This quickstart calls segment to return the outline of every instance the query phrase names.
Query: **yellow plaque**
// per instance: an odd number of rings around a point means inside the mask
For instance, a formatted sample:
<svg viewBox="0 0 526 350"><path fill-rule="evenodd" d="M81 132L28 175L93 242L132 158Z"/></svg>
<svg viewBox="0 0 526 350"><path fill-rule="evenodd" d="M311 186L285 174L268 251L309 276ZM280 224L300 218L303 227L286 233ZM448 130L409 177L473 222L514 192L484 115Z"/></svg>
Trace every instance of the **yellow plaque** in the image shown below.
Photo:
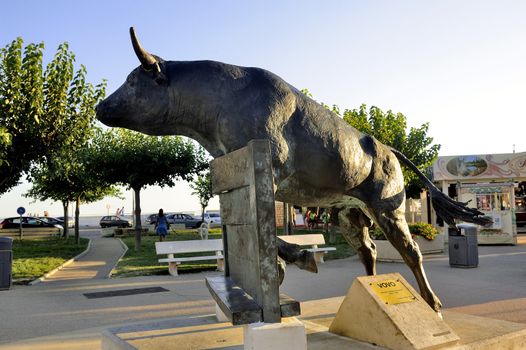
<svg viewBox="0 0 526 350"><path fill-rule="evenodd" d="M372 289L380 298L385 304L392 305L414 301L416 298L408 289L399 279L388 279L369 283Z"/></svg>

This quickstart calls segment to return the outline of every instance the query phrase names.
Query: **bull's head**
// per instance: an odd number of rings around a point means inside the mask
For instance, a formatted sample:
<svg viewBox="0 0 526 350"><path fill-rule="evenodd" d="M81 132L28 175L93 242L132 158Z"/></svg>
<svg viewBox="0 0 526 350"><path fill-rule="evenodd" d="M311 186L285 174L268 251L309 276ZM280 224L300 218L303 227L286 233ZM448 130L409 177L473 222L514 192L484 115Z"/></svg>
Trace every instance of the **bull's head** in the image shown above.
<svg viewBox="0 0 526 350"><path fill-rule="evenodd" d="M170 133L170 126L166 124L165 115L169 109L169 100L168 96L169 76L166 70L165 62L160 58L149 53L143 49L137 38L133 27L130 27L130 34L133 47L141 65L132 71L127 78L125 83L97 106L97 118L105 124L114 127L123 127L154 135L161 135Z"/></svg>

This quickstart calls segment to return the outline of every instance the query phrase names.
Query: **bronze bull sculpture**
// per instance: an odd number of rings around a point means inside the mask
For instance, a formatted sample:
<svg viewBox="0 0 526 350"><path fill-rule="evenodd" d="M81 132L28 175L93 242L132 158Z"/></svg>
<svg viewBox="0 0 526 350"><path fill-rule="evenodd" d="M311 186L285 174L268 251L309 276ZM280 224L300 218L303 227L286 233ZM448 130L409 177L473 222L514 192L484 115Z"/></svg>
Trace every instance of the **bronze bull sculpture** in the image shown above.
<svg viewBox="0 0 526 350"><path fill-rule="evenodd" d="M356 248L368 275L375 275L376 250L368 231L373 222L379 226L413 272L422 296L434 310L440 311L441 303L429 285L422 264L422 257L417 244L413 241L405 219L405 200L404 181L399 161L415 171L431 192L434 207L440 217L450 225L455 225L454 218L483 225L488 222L482 213L444 195L401 153L356 130L340 118L308 97L276 75L263 69L241 67L213 61L166 61L145 51L137 40L134 30L130 28L132 43L141 65L130 73L125 83L97 106L97 118L108 126L128 128L152 135L183 135L196 140L215 158L245 146L251 139L268 139L271 143L276 200L306 206L333 207L341 208L338 217L341 231L350 245ZM292 261L298 258L298 254L288 252L294 256L285 260Z"/></svg>

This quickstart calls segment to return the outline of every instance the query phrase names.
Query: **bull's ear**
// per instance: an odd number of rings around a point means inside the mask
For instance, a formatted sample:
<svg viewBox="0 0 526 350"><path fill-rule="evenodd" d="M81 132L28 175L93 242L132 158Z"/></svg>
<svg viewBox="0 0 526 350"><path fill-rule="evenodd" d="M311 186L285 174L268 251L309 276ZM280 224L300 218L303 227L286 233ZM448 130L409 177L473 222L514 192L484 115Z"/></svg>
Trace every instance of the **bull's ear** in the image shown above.
<svg viewBox="0 0 526 350"><path fill-rule="evenodd" d="M154 56L157 60L157 68L159 69L153 69L151 72L156 83L160 85L166 84L168 82L168 78L166 73L164 61L160 58L156 56Z"/></svg>
<svg viewBox="0 0 526 350"><path fill-rule="evenodd" d="M164 85L167 84L168 80L167 76L165 74L161 69L160 71L155 73L155 78L154 78L156 83L160 85Z"/></svg>

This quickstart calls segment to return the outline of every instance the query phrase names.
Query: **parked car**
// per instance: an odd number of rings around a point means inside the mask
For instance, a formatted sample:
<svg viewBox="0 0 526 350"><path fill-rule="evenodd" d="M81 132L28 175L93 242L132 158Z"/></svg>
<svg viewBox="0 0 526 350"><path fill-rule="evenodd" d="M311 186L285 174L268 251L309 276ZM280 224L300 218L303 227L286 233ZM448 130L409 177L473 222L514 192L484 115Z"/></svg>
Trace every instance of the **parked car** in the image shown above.
<svg viewBox="0 0 526 350"><path fill-rule="evenodd" d="M100 221L100 226L101 228L110 227L120 227L124 228L128 227L132 227L132 225L130 221L121 217L117 216L103 216Z"/></svg>
<svg viewBox="0 0 526 350"><path fill-rule="evenodd" d="M155 224L157 220L158 216L158 214L153 214L149 215L146 219L146 224Z"/></svg>
<svg viewBox="0 0 526 350"><path fill-rule="evenodd" d="M200 218L196 218L188 214L180 213L172 213L174 214L170 214L166 215L167 221L170 224L184 224L186 228L198 228L201 224L203 222Z"/></svg>
<svg viewBox="0 0 526 350"><path fill-rule="evenodd" d="M146 224L151 224L151 225L155 224L158 218L158 214L157 213L155 214L151 214L145 219ZM167 218L169 215L173 215L173 213L164 213L164 214Z"/></svg>
<svg viewBox="0 0 526 350"><path fill-rule="evenodd" d="M20 227L20 222L22 222L22 229L47 228L57 228L62 232L63 228L61 225L49 223L35 217L17 216L19 217L13 217L4 219L0 224L0 229L16 229Z"/></svg>
<svg viewBox="0 0 526 350"><path fill-rule="evenodd" d="M73 217L69 217L68 215L68 227L74 227L75 221ZM64 222L64 217L62 216L58 217L55 219L62 220L60 221Z"/></svg>
<svg viewBox="0 0 526 350"><path fill-rule="evenodd" d="M37 218L45 222L52 224L57 224L62 226L63 228L64 224L64 221L60 219L52 217L48 217L44 216L43 217L39 217Z"/></svg>
<svg viewBox="0 0 526 350"><path fill-rule="evenodd" d="M217 227L221 226L221 218L220 213L214 212L205 212L204 214L204 218L205 222L209 223L209 226L212 227Z"/></svg>

